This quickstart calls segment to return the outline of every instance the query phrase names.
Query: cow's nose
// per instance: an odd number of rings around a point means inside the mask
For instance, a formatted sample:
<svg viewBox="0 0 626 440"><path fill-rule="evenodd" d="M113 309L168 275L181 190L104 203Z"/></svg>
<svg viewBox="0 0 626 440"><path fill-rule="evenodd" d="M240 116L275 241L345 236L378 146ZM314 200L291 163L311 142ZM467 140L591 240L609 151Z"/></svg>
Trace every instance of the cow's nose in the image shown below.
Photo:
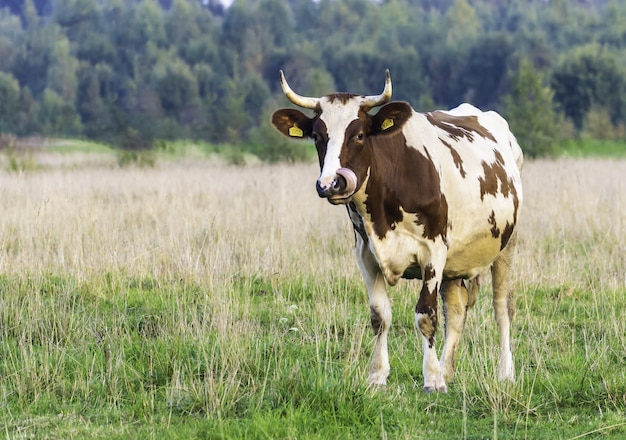
<svg viewBox="0 0 626 440"><path fill-rule="evenodd" d="M316 185L316 189L318 193L319 197L326 198L328 198L331 194L332 196L332 190L335 186L335 180L334 180L328 185L329 184L324 184L320 181L322 180L317 180Z"/></svg>
<svg viewBox="0 0 626 440"><path fill-rule="evenodd" d="M319 196L323 198L327 198L335 195L340 194L345 190L345 180L340 176L336 176L329 184L323 184L320 179L317 181L316 188Z"/></svg>
<svg viewBox="0 0 626 440"><path fill-rule="evenodd" d="M316 185L316 189L319 196L320 197L324 197L325 190L319 180L317 180Z"/></svg>

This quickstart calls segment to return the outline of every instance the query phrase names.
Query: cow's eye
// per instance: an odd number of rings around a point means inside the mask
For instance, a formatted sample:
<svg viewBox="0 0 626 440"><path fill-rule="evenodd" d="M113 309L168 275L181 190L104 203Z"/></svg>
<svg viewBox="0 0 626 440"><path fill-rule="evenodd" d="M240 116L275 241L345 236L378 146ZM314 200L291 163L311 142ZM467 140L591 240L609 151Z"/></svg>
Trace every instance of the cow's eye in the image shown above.
<svg viewBox="0 0 626 440"><path fill-rule="evenodd" d="M361 132L356 135L356 140L361 141L363 141L365 136L363 132Z"/></svg>

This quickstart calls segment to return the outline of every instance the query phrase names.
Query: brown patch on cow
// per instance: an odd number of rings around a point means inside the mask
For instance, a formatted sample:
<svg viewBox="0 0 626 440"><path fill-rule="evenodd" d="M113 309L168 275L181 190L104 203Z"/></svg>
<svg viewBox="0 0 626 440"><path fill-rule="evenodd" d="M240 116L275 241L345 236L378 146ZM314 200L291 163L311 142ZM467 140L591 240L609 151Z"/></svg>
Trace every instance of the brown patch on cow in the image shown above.
<svg viewBox="0 0 626 440"><path fill-rule="evenodd" d="M493 239L494 238L498 238L500 235L500 231L496 223L495 213L492 209L492 211L488 220L488 224L492 225L491 231Z"/></svg>
<svg viewBox="0 0 626 440"><path fill-rule="evenodd" d="M514 223L513 226L514 226L517 220L518 216L519 202L519 198L517 192L517 187L511 183L510 187L510 191L512 195L513 199L514 209L513 219Z"/></svg>
<svg viewBox="0 0 626 440"><path fill-rule="evenodd" d="M514 231L515 225L516 224L510 224L508 221L502 233L500 250L504 249L508 243Z"/></svg>
<svg viewBox="0 0 626 440"><path fill-rule="evenodd" d="M511 288L508 292L507 297L507 310L508 312L509 322L512 322L514 317L515 311L515 304L513 296L513 291Z"/></svg>
<svg viewBox="0 0 626 440"><path fill-rule="evenodd" d="M371 325L375 336L378 336L384 329L384 323L382 318L375 306L370 306L370 313Z"/></svg>
<svg viewBox="0 0 626 440"><path fill-rule="evenodd" d="M484 177L479 177L481 200L484 200L484 195L489 194L495 196L500 192L504 197L508 197L510 192L516 191L515 186L511 179L510 179L506 170L504 161L499 151L494 150L495 160L491 165L484 161L482 163L484 173Z"/></svg>
<svg viewBox="0 0 626 440"><path fill-rule="evenodd" d="M501 250L505 248L515 228L518 215L519 203L519 198L517 192L517 188L513 181L508 175L506 171L503 158L500 152L494 150L495 161L490 165L485 162L482 162L484 173L484 177L479 177L481 200L483 200L485 195L488 194L495 196L500 193L507 198L511 196L513 200L514 211L512 224L507 221L506 225L502 231L496 225L495 215L493 210L488 220L492 227L491 231L494 238L500 237L501 241Z"/></svg>
<svg viewBox="0 0 626 440"><path fill-rule="evenodd" d="M355 97L360 95L353 94L351 93L347 93L339 92L341 93L336 93L328 95L326 97L332 105L335 101L338 101L345 105L347 103Z"/></svg>
<svg viewBox="0 0 626 440"><path fill-rule="evenodd" d="M440 187L440 177L431 159L414 148L408 147L403 133L399 132L389 136L375 136L370 144L371 161L370 174L366 187L367 199L365 203L367 211L370 215L375 233L381 239L403 219L403 211L417 215L419 224L423 225L425 238L434 239L438 236L445 236L447 224L447 204Z"/></svg>
<svg viewBox="0 0 626 440"><path fill-rule="evenodd" d="M434 339L436 330L438 325L437 308L437 296L438 286L435 286L434 292L428 291L427 282L436 276L435 270L430 263L424 268L423 279L423 283L419 299L416 305L415 313L424 315L418 320L417 324L421 332L428 340L430 349L434 346Z"/></svg>
<svg viewBox="0 0 626 440"><path fill-rule="evenodd" d="M444 194L441 194L439 203L429 205L427 209L417 212L417 219L416 223L424 227L423 237L434 241L436 237L441 236L446 242L447 228L447 217L448 209L447 200Z"/></svg>
<svg viewBox="0 0 626 440"><path fill-rule="evenodd" d="M463 161L461 157L457 151L452 147L452 145L441 138L438 139L442 142L443 146L444 145L449 149L453 160L455 165L459 171L461 175L461 177L465 178L466 174L466 172L463 167Z"/></svg>
<svg viewBox="0 0 626 440"><path fill-rule="evenodd" d="M505 167L504 160L500 152L494 149L495 160L491 165L484 162L482 162L484 173L484 177L479 177L481 200L484 200L484 195L489 194L495 196L500 193L507 198L511 196L513 200L514 211L512 224L507 223L503 231L498 230L501 234L501 250L505 247L508 242L513 231L518 217L519 199L517 192L517 188L513 180L509 177ZM492 236L494 233L495 223L495 217L492 224L491 216L489 221L492 226ZM499 237L495 234L494 238Z"/></svg>
<svg viewBox="0 0 626 440"><path fill-rule="evenodd" d="M290 133L290 129L295 126L296 126L302 130L302 137L307 137L311 135L312 126L315 118L310 118L297 109L286 108L276 110L272 115L271 121L275 128L288 137L292 137Z"/></svg>
<svg viewBox="0 0 626 440"><path fill-rule="evenodd" d="M454 141L459 141L461 137L466 137L470 142L474 142L474 133L482 137L490 140L496 143L496 140L489 130L488 130L478 122L478 117L474 115L468 116L455 116L442 111L436 111L424 114L431 124L447 132Z"/></svg>
<svg viewBox="0 0 626 440"><path fill-rule="evenodd" d="M389 135L402 129L407 120L413 115L413 110L407 102L395 101L385 105L379 110L377 114L371 117L371 134L375 135L382 134ZM392 125L383 127L386 122L392 121Z"/></svg>
<svg viewBox="0 0 626 440"><path fill-rule="evenodd" d="M315 143L315 145L318 155L318 160L321 170L323 163L327 150L328 136L327 131L327 127L324 121L317 117L314 122L312 126L312 133L316 133L318 137Z"/></svg>

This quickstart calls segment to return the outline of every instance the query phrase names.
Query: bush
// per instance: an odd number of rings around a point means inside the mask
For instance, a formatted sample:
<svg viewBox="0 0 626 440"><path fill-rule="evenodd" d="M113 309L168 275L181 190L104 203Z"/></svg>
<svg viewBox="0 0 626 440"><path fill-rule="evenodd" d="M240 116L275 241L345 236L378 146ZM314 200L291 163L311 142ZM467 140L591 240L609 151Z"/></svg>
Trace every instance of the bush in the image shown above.
<svg viewBox="0 0 626 440"><path fill-rule="evenodd" d="M154 150L119 150L117 156L118 160L118 164L120 167L137 166L143 168L151 168L155 167L156 163L156 154Z"/></svg>
<svg viewBox="0 0 626 440"><path fill-rule="evenodd" d="M610 140L617 140L626 138L626 129L623 123L621 123L614 125L611 119L608 109L597 106L592 106L585 116L583 122L583 127L580 138L585 139Z"/></svg>

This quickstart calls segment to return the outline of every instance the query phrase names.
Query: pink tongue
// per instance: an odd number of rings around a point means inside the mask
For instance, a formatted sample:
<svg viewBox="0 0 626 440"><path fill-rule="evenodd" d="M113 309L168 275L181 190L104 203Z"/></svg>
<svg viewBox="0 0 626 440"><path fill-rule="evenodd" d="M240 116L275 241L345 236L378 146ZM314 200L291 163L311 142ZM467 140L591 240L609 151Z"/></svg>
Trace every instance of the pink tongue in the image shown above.
<svg viewBox="0 0 626 440"><path fill-rule="evenodd" d="M347 168L340 168L336 173L346 180L346 184L345 195L346 197L351 195L355 192L357 185L357 178L354 172Z"/></svg>

